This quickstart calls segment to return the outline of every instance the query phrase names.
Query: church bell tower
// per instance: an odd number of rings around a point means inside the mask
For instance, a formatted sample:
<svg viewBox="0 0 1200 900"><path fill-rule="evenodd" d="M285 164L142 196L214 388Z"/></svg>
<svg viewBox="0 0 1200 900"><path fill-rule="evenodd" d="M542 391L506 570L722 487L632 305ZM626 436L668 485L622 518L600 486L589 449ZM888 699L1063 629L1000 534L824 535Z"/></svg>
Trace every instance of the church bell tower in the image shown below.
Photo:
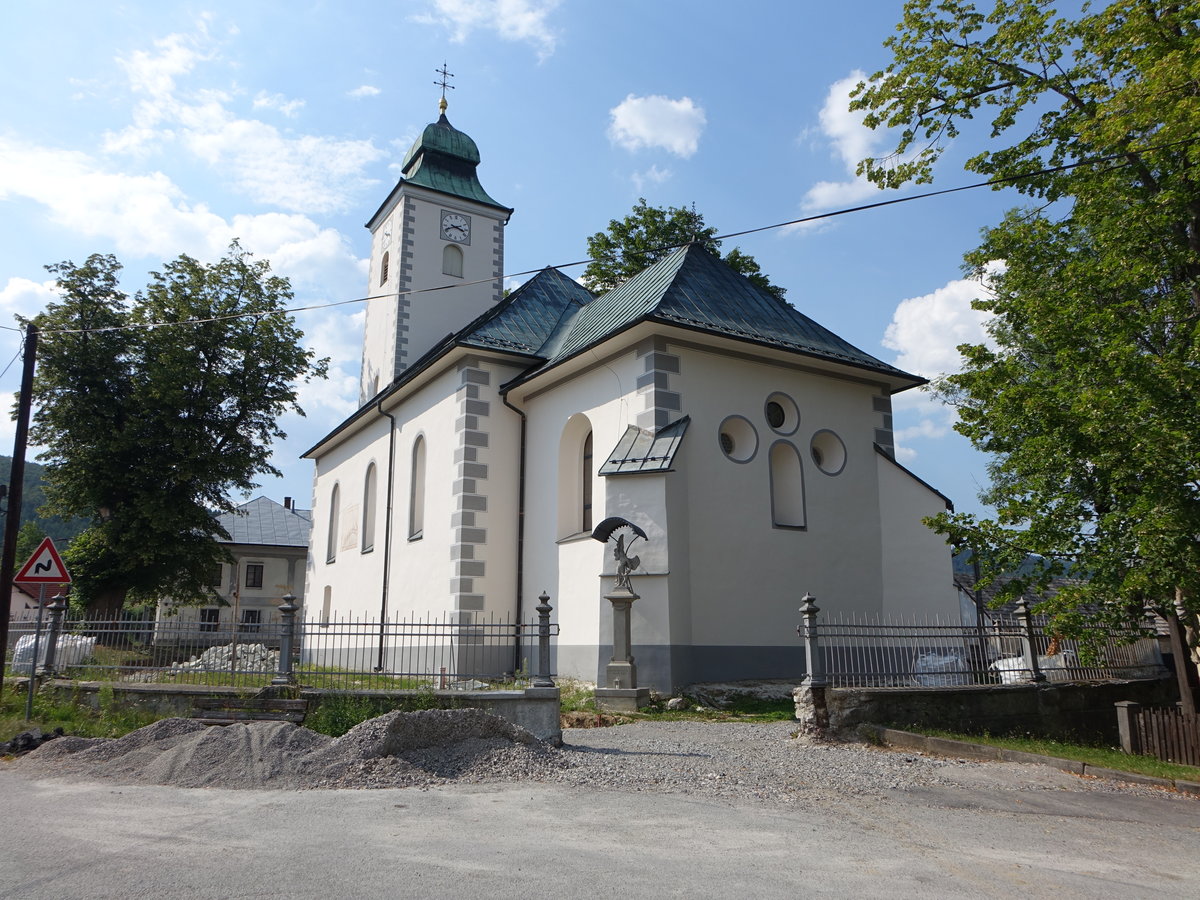
<svg viewBox="0 0 1200 900"><path fill-rule="evenodd" d="M364 336L359 405L363 406L445 338L467 324L503 298L504 230L513 210L498 203L483 189L476 172L481 156L472 138L452 126L446 116L445 73L444 66L439 120L427 126L404 157L401 179L366 225L372 236L368 298Z"/></svg>

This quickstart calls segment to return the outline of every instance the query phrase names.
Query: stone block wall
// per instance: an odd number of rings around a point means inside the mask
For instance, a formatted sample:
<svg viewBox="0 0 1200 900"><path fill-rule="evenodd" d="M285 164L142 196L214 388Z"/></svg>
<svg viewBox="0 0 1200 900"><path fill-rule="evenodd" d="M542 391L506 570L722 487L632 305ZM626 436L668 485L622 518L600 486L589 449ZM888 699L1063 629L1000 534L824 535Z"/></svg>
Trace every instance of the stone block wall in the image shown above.
<svg viewBox="0 0 1200 900"><path fill-rule="evenodd" d="M1119 740L1115 703L1128 699L1149 706L1169 706L1177 700L1171 679L1063 684L1057 683L977 686L953 688L824 688L823 710L814 709L813 691L798 687L795 696L798 721L825 720L831 732L851 732L862 724L938 729L967 733L1030 734L1051 738L1103 741L1115 744Z"/></svg>

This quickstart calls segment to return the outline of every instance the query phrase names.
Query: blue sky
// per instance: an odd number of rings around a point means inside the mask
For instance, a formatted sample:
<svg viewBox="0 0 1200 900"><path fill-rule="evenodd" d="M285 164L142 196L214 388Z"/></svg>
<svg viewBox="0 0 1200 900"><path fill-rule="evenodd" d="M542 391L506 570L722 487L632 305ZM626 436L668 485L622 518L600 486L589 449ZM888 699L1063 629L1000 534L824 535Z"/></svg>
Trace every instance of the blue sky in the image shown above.
<svg viewBox="0 0 1200 900"><path fill-rule="evenodd" d="M852 174L857 159L890 151L887 135L867 131L846 109L846 91L888 61L882 42L895 28L901 3L873 0L852 3L678 0L395 0L388 2L36 2L7 3L0 52L6 85L0 111L0 326L41 309L51 295L45 264L110 251L122 260L130 293L145 283L146 273L181 253L215 260L234 237L293 281L297 306L349 300L366 294L367 219L395 184L404 152L437 111L436 69L445 60L454 76L448 116L481 147L480 179L491 195L516 209L506 235L506 268L510 273L584 259L586 237L626 214L640 195L655 205L694 205L721 232L735 232L926 189L884 195ZM752 254L799 309L868 352L927 377L955 369L958 343L982 338L980 316L968 307L979 286L962 280L961 257L1018 197L1013 193L977 190L739 238L726 244ZM289 415L275 458L285 477L264 479L260 494L311 500L311 464L298 455L353 410L356 399L363 307L353 304L297 316L311 346L333 360L330 380L301 390L307 420ZM895 399L900 460L967 511L976 511L987 460L951 430L952 413L929 397L912 391ZM939 164L935 189L980 180L960 168L987 133L968 128ZM0 368L17 354L19 334L0 329ZM20 381L15 362L0 380L5 403ZM0 452L11 453L12 423L0 423Z"/></svg>

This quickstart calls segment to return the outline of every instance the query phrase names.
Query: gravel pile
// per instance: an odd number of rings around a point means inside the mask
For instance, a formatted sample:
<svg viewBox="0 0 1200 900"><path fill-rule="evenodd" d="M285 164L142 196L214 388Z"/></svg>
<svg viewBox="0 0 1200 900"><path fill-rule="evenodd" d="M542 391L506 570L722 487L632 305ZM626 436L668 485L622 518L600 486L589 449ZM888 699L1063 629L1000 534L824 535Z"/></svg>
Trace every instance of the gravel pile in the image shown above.
<svg viewBox="0 0 1200 900"><path fill-rule="evenodd" d="M820 794L877 795L887 790L943 784L957 784L956 772L980 767L979 763L902 754L856 744L828 743L792 736L797 729L793 723L724 723L678 722L674 723L641 723L592 731L578 735L589 743L571 753L577 764L554 779L585 786L788 802Z"/></svg>
<svg viewBox="0 0 1200 900"><path fill-rule="evenodd" d="M57 738L9 765L32 776L57 776L191 787L274 789L427 787L451 783L509 783L517 781L564 784L582 789L667 793L786 804L848 795L873 796L924 788L1011 785L1014 791L1099 791L1164 796L1158 789L1096 779L1081 779L1037 766L949 759L851 744L825 743L794 736L793 723L645 722L609 728L565 730L562 749L541 743L520 728L476 709L393 712L365 722L336 740L288 723L255 723L210 728L186 719L166 719L115 740ZM996 780L999 765L1020 775Z"/></svg>
<svg viewBox="0 0 1200 900"><path fill-rule="evenodd" d="M392 712L364 722L337 740L291 723L263 722L210 727L189 719L164 719L117 739L57 738L11 764L13 768L31 775L110 779L118 782L235 789L284 788L288 789L428 786L453 780L484 781L502 777L507 780L539 777L564 764L558 752L521 729L477 709Z"/></svg>

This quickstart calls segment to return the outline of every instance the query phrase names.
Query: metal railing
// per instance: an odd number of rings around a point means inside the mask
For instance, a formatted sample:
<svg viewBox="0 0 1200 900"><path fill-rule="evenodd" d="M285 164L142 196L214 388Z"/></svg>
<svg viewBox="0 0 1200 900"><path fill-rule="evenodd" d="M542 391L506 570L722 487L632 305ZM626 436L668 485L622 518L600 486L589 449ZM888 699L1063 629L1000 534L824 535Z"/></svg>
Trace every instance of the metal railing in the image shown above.
<svg viewBox="0 0 1200 900"><path fill-rule="evenodd" d="M1140 679L1163 677L1166 673L1158 643L1150 630L1097 627L1078 639L1056 635L1045 617L1031 614L1026 604L1018 604L1015 615L970 625L942 622L898 622L866 617L820 615L812 597L805 596L799 632L805 642L811 682L838 687L957 687L969 685Z"/></svg>
<svg viewBox="0 0 1200 900"><path fill-rule="evenodd" d="M502 616L457 612L414 619L393 618L382 622L356 619L297 620L295 598L286 596L277 614L260 623L203 622L191 617L122 615L107 619L80 618L55 610L39 635L34 622L12 622L6 666L14 674L55 675L83 680L262 687L271 684L293 684L333 690L398 689L482 689L520 682L552 687L552 640L558 637L558 624L550 622L549 598L543 595L534 622L516 622Z"/></svg>

